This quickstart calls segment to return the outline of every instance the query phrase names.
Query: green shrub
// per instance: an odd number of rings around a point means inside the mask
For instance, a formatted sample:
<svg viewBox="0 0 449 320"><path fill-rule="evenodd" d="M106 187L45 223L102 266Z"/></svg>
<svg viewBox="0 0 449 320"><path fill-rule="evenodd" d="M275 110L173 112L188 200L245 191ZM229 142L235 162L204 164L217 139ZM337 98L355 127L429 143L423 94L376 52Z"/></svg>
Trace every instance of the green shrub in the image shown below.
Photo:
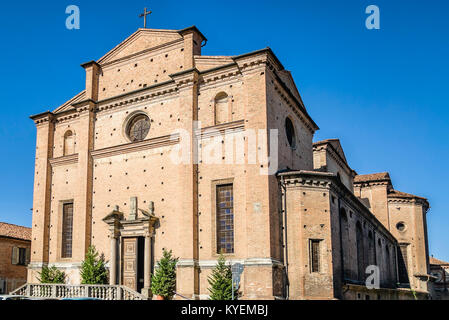
<svg viewBox="0 0 449 320"><path fill-rule="evenodd" d="M158 262L158 266L156 270L154 275L152 276L151 287L153 294L158 295L166 299L170 299L174 296L174 292L176 288L176 265L179 259L172 256L172 251L166 251L164 248L162 259Z"/></svg>
<svg viewBox="0 0 449 320"><path fill-rule="evenodd" d="M99 255L99 254L96 250L95 246L90 246L86 255L85 259L82 263L80 272L81 280L81 284L108 284L108 271L106 268L105 264L104 254Z"/></svg>
<svg viewBox="0 0 449 320"><path fill-rule="evenodd" d="M65 276L66 278L65 272L59 270L54 266L50 267L46 266L43 266L41 272L37 273L39 274L38 281L39 279L40 283L47 284L64 284L65 282Z"/></svg>

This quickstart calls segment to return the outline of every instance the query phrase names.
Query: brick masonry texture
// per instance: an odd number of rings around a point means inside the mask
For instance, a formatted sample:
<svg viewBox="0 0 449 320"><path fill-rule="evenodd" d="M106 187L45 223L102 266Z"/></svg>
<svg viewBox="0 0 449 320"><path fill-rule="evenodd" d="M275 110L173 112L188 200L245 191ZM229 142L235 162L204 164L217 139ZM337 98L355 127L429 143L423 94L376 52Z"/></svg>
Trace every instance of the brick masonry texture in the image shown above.
<svg viewBox="0 0 449 320"><path fill-rule="evenodd" d="M66 271L69 283L80 283L78 268L89 245L94 245L110 261L112 232L103 219L116 208L128 219L132 208L130 198L137 197L137 208L146 211L154 202L154 213L159 219L152 232L152 269L161 256L163 248L171 249L178 259L177 293L197 299L208 297L207 278L218 257L216 241L216 185L232 183L234 190L234 252L225 256L229 261L242 263L246 266L241 281L242 299L359 299L370 295L374 298L412 298L410 291L399 291L393 287L397 281L396 250L400 240L410 244L409 274L411 286L425 296L429 290L423 277L428 274L428 255L425 217L428 205L425 200L414 198L397 201L389 192L391 184L379 185L374 181L353 180L358 175L348 165L339 141L334 139L318 145L313 145L313 136L318 127L308 115L292 77L269 48L238 56L201 56L201 47L207 41L198 29L192 27L181 30L140 29L100 59L83 64L86 74L86 89L52 112L32 116L37 128L31 261L27 282L37 282L36 275L42 265L53 264ZM269 165L265 162L249 163L251 142L244 138L245 162L227 165L225 155L220 163L193 162L193 152L205 153L213 141L224 139L218 133L233 129L224 136L243 139L236 131L278 129L278 149L269 140L259 142L257 151L267 158L268 152L278 154L278 174L267 175L259 173ZM359 279L361 255L367 266L370 245L379 245L375 259L382 273L382 290L367 292ZM72 258L62 258L62 203L74 201ZM137 114L146 114L150 120L150 130L144 141L131 142L127 134L127 124ZM171 158L180 146L191 141L176 133L179 129L200 139L200 147L190 146L189 163L176 164ZM320 240L319 272L310 272L309 240ZM285 126L287 117L293 122L295 145L290 147ZM408 224L407 232L399 234L394 228L398 219ZM73 134L74 144L68 153L65 139L69 130ZM348 228L341 229L341 215L345 210ZM356 227L361 224L361 238L356 238ZM120 283L122 263L119 256L118 269ZM194 121L200 121L202 129L196 130ZM226 97L225 102L217 102L218 97ZM205 129L216 129L214 134ZM395 213L400 206L400 215Z"/></svg>

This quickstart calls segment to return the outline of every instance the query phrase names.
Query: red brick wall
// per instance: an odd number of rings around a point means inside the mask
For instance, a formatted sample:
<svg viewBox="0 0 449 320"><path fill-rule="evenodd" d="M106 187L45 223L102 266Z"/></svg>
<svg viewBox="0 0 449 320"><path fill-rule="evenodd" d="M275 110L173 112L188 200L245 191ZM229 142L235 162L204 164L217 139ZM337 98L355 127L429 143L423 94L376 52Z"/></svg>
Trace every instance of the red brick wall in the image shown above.
<svg viewBox="0 0 449 320"><path fill-rule="evenodd" d="M12 247L26 248L30 249L31 245L31 241L20 240L2 237L0 237L0 280L6 280L7 284L6 293L8 293L20 286L26 283L27 275L27 267L22 265L12 265Z"/></svg>

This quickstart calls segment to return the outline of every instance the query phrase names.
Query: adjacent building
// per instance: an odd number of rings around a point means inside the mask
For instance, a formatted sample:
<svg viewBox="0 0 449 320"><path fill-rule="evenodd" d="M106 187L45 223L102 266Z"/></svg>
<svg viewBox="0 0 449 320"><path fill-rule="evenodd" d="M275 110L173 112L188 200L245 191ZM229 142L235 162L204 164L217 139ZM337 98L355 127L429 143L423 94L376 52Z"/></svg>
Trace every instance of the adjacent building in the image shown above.
<svg viewBox="0 0 449 320"><path fill-rule="evenodd" d="M432 298L440 300L449 300L449 262L443 261L430 256L430 267L431 273L436 279L433 285L433 296Z"/></svg>
<svg viewBox="0 0 449 320"><path fill-rule="evenodd" d="M0 294L7 294L12 291L21 286L27 282L27 267L30 258L31 236L31 228L0 222Z"/></svg>

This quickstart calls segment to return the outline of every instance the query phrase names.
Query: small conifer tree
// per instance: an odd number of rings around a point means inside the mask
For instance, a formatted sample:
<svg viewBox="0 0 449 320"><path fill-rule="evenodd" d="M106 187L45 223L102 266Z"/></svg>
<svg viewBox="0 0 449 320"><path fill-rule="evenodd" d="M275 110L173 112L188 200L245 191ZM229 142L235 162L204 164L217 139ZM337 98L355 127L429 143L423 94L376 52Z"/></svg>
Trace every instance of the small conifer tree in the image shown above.
<svg viewBox="0 0 449 320"><path fill-rule="evenodd" d="M99 254L94 246L90 246L86 255L85 259L82 263L80 272L81 278L81 284L108 284L108 272L106 268L105 263L104 254L99 255Z"/></svg>
<svg viewBox="0 0 449 320"><path fill-rule="evenodd" d="M160 260L153 276L152 275L151 288L153 294L163 297L165 299L172 299L175 293L176 285L176 265L179 259L172 256L172 250L168 251L164 249L163 252L163 256Z"/></svg>
<svg viewBox="0 0 449 320"><path fill-rule="evenodd" d="M217 264L212 271L212 275L208 277L208 281L211 287L208 289L210 293L210 300L232 300L232 273L230 265L226 265L226 261L225 256L221 254L218 259L218 263ZM238 288L234 288L234 298L236 301L238 294Z"/></svg>
<svg viewBox="0 0 449 320"><path fill-rule="evenodd" d="M43 266L41 272L38 272L39 276L38 279L40 283L45 284L64 284L65 282L65 276L66 278L65 272L59 270L54 266L50 267L46 266Z"/></svg>

